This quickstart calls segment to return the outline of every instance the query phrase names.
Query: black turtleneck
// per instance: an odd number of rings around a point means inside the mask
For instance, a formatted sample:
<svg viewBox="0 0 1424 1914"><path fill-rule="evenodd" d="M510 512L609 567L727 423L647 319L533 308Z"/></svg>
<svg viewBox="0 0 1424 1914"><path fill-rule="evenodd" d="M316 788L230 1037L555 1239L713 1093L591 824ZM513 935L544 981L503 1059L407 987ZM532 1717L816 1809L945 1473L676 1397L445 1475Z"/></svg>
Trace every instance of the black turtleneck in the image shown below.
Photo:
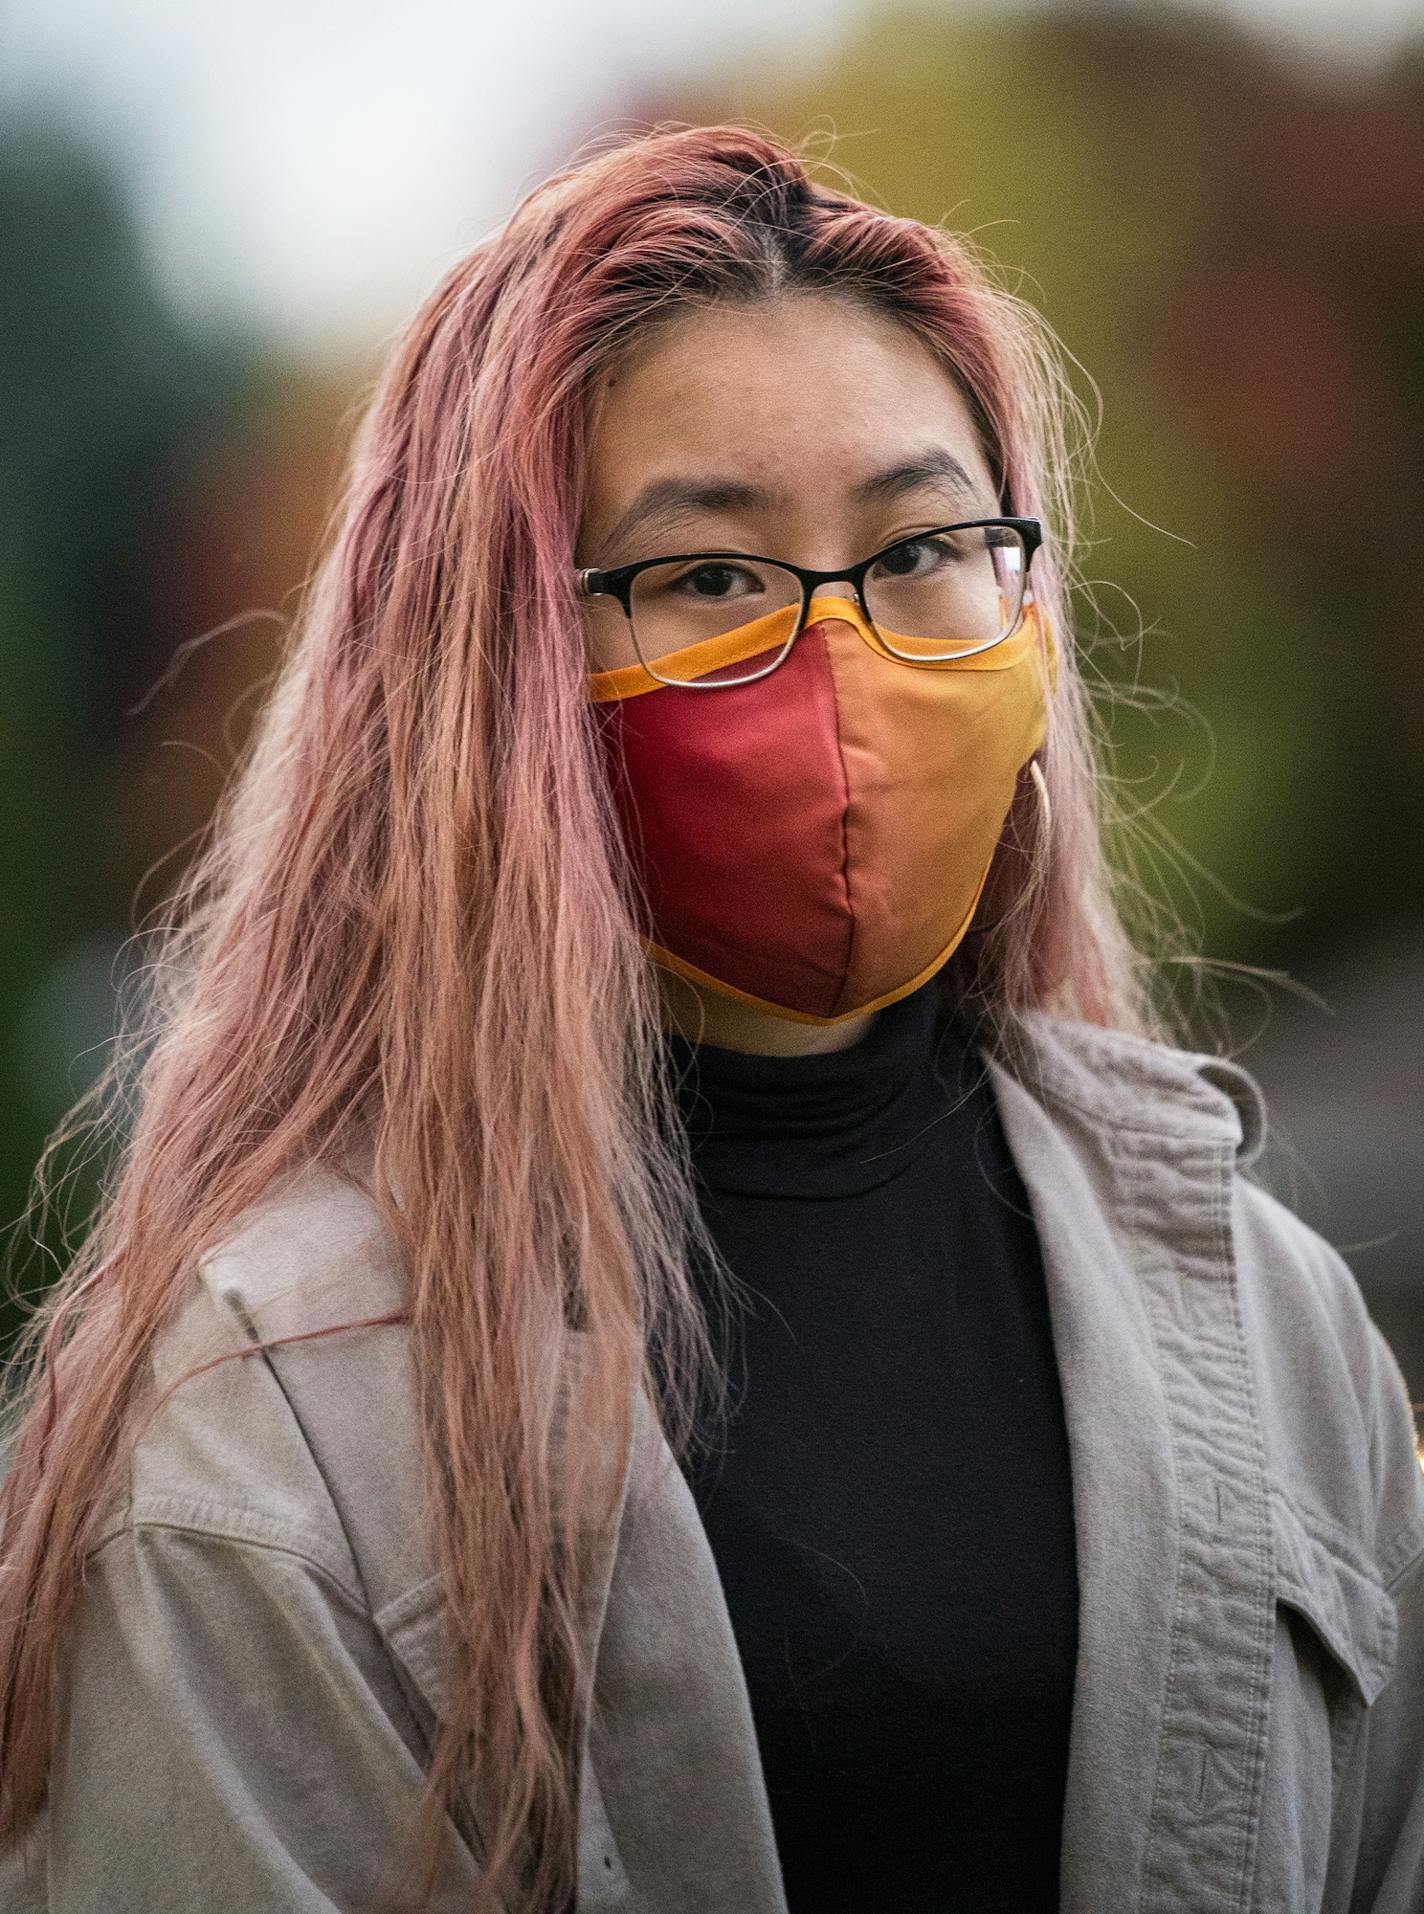
<svg viewBox="0 0 1424 1914"><path fill-rule="evenodd" d="M1060 1837L1077 1634L1077 1581L1067 1440L1037 1236L980 1055L953 1019L943 1017L935 979L877 1013L865 1037L846 1050L787 1058L739 1053L666 1033L707 1223L720 1254L756 1297L734 1312L722 1352L732 1379L723 1446L689 1463L689 1477L715 1555L747 1678L792 1914L1040 1914L1057 1908Z"/></svg>

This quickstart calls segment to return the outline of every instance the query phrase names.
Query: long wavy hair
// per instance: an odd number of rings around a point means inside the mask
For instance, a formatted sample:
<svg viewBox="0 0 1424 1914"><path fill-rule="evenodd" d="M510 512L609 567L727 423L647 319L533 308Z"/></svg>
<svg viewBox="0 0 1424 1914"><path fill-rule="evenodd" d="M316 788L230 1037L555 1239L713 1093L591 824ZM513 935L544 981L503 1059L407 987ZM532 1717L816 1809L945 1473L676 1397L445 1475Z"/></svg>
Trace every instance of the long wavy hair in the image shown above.
<svg viewBox="0 0 1424 1914"><path fill-rule="evenodd" d="M18 1842L46 1801L53 1668L82 1583L87 1548L153 1395L151 1351L194 1286L197 1266L248 1207L311 1162L359 1178L398 1246L409 1302L387 1322L408 1324L420 1381L421 1432L457 1682L421 1799L424 1907L437 1874L445 1811L469 1759L496 1810L472 1914L519 1887L532 1910L564 1907L574 1887L576 1748L593 1681L579 1639L578 1466L587 1451L630 1442L632 1394L647 1390L673 1452L685 1456L726 1390L689 1259L729 1277L702 1225L676 1110L656 979L639 938L641 901L598 756L581 614L572 586L590 404L622 354L692 308L820 291L893 315L931 348L968 403L1005 510L1045 520L1034 588L1056 631L1061 661L1042 761L1053 821L1045 834L1031 780L1021 778L974 929L940 973L939 989L978 1018L988 1044L1011 1044L1015 1018L1031 1008L1158 1037L1166 1035L1102 845L1110 785L1070 628L1075 437L1084 422L1056 335L962 236L891 214L815 177L805 148L744 125L662 125L590 144L446 274L392 347L357 430L348 474L266 703L205 837L144 950L145 984L101 1078L45 1145L35 1184L84 1107L115 1148L81 1247L29 1316L7 1367L13 1452L0 1515L0 1845ZM582 1441L549 1466L564 1354L578 1333Z"/></svg>

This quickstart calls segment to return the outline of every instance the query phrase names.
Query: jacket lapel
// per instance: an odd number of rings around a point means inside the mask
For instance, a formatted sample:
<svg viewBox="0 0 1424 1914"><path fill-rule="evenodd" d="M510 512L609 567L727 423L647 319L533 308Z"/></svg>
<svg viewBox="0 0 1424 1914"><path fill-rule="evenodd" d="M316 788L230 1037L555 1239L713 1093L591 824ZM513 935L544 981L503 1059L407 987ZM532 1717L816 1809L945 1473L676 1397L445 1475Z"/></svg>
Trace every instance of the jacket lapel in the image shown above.
<svg viewBox="0 0 1424 1914"><path fill-rule="evenodd" d="M1069 1756L1061 1870L1062 1914L1095 1914L1107 1907L1177 1913L1249 1905L1261 1795L1274 1620L1270 1518L1264 1455L1237 1291L1231 1231L1231 1182L1235 1159L1255 1156L1265 1133L1260 1091L1247 1073L1231 1063L1037 1015L1026 1019L1016 1071L990 1063L1006 1134L1031 1199L1042 1247L1070 1441L1080 1582L1080 1642Z"/></svg>
<svg viewBox="0 0 1424 1914"><path fill-rule="evenodd" d="M584 1776L589 1797L582 1821L579 1908L659 1910L661 1914L786 1914L786 1903L747 1686L717 1570L695 1500L643 1396L638 1397L635 1441L597 1657L594 1715Z"/></svg>
<svg viewBox="0 0 1424 1914"><path fill-rule="evenodd" d="M1053 1118L1013 1079L992 1065L1002 1123L1033 1209L1042 1254L1070 1449L1079 1589L1079 1634L1062 1843L1063 1914L1132 1907L1141 1878L1160 1742L1161 1710L1172 1624L1177 1527L1171 1439L1144 1301L1079 1160L1055 1132Z"/></svg>

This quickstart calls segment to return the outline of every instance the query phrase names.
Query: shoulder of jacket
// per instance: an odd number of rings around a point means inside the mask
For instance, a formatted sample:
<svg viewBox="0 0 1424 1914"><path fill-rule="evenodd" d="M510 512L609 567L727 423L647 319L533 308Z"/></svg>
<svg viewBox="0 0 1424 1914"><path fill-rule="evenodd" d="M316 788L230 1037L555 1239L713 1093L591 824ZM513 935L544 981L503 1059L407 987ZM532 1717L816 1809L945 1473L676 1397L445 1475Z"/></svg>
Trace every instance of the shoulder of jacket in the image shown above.
<svg viewBox="0 0 1424 1914"><path fill-rule="evenodd" d="M396 1254L370 1197L325 1166L307 1166L240 1214L220 1242L200 1260L191 1288L155 1343L152 1357L153 1393L140 1405L142 1412L173 1388L151 1419L140 1421L125 1489L93 1536L91 1553L124 1527L155 1525L297 1553L355 1595L363 1586L360 1567L324 1462L309 1438L307 1406L279 1364L254 1345L270 1338L337 1331L351 1321L398 1311L405 1300ZM338 1333L318 1333L293 1347L321 1347L320 1388L339 1395L353 1385L349 1340ZM397 1326L375 1333L401 1335Z"/></svg>
<svg viewBox="0 0 1424 1914"><path fill-rule="evenodd" d="M1295 1398L1290 1441L1296 1456L1318 1456L1332 1441L1340 1452L1353 1448L1374 1527L1374 1550L1386 1581L1424 1552L1424 1452L1408 1384L1394 1350L1374 1318L1353 1269L1329 1239L1262 1183L1243 1177L1238 1180L1235 1229L1243 1306L1251 1323L1260 1366L1280 1373L1273 1392L1277 1401ZM1353 1427L1343 1426L1348 1411Z"/></svg>
<svg viewBox="0 0 1424 1914"><path fill-rule="evenodd" d="M404 1277L389 1233L369 1191L325 1164L308 1164L289 1174L279 1187L241 1211L223 1238L202 1259L199 1274L203 1285L223 1308L251 1324L262 1337L330 1327L359 1315L383 1314L401 1308L406 1300Z"/></svg>

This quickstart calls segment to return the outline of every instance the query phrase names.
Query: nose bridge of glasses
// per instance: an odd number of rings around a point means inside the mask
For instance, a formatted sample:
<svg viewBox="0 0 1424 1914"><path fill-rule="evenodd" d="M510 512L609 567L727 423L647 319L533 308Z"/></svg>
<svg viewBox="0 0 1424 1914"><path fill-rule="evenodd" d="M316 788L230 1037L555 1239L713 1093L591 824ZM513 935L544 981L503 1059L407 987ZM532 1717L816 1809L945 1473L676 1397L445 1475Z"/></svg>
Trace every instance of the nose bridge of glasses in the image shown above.
<svg viewBox="0 0 1424 1914"><path fill-rule="evenodd" d="M851 624L869 642L874 643L875 635L865 616L853 597L818 588L814 593L807 608L805 623L806 628L826 620L839 619Z"/></svg>

